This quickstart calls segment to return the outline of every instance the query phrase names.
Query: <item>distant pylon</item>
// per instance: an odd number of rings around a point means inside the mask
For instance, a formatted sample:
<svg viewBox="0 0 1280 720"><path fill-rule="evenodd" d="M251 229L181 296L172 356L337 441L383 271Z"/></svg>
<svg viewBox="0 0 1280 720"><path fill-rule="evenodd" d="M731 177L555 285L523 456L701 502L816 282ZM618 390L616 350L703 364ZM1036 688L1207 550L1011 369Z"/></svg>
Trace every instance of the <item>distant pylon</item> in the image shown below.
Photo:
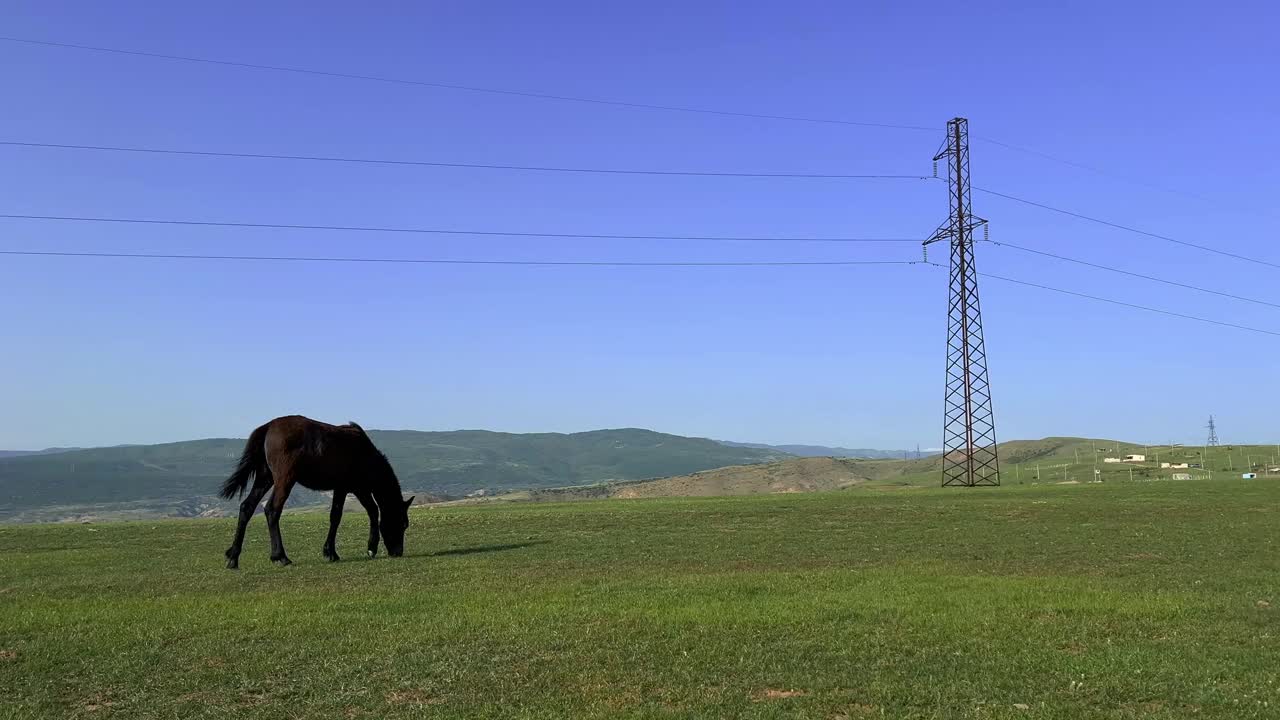
<svg viewBox="0 0 1280 720"><path fill-rule="evenodd" d="M950 247L950 280L947 341L946 386L944 407L943 486L995 486L1000 484L992 400L988 374L973 247L973 230L986 224L986 220L972 214L969 175L969 144L967 119L957 118L948 121L945 148L934 157L934 163L947 158L950 217L924 244L948 240Z"/></svg>
<svg viewBox="0 0 1280 720"><path fill-rule="evenodd" d="M1215 447L1219 446L1219 439L1217 435L1215 424L1214 417L1210 415L1207 427L1209 433L1206 445L1211 447Z"/></svg>

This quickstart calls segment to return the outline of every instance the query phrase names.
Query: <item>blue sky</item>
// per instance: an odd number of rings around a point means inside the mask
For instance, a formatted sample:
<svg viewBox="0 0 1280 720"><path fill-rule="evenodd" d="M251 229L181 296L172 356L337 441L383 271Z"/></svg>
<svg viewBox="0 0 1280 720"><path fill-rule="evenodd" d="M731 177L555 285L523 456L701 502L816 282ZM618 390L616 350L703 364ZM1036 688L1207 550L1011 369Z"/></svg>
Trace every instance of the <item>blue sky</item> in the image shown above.
<svg viewBox="0 0 1280 720"><path fill-rule="evenodd" d="M737 171L927 174L947 118L970 117L974 184L1278 263L1273 231L1279 181L1274 4L1006 3L488 3L348 5L344 3L8 3L6 36L622 101L927 126L930 132L672 113L212 66L0 42L1 140L494 163ZM370 266L4 257L0 262L3 325L1 447L87 445L240 435L272 416L294 412L385 428L571 431L628 425L732 440L932 448L940 443L946 272L924 266L693 268ZM129 155L0 147L0 212L583 233L914 237L928 233L948 211L943 183L596 176ZM1270 394L1278 339L1000 283L981 286L1000 439L1066 434L1198 443L1206 417L1216 413L1224 442L1275 441ZM916 245L750 245L704 242L615 242L124 226L1 220L0 249L82 250L585 260L916 260ZM978 194L974 210L991 221L991 238L1280 303L1275 271ZM1280 331L1280 312L983 245L977 261L982 270L1190 314ZM1104 176L975 139L990 138L1107 170Z"/></svg>

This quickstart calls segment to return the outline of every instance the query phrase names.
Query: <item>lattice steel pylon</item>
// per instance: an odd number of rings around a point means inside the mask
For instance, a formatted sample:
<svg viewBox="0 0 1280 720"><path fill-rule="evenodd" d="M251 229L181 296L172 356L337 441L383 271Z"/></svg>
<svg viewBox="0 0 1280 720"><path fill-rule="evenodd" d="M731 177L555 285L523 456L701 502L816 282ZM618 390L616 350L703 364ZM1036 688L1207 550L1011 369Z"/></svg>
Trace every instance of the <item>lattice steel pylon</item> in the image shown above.
<svg viewBox="0 0 1280 720"><path fill-rule="evenodd" d="M973 246L973 231L987 222L971 212L968 121L962 117L948 121L945 148L934 157L934 163L946 158L951 216L924 244L948 241L950 246L950 287L949 291L942 486L998 486L1000 481L992 399L988 373Z"/></svg>
<svg viewBox="0 0 1280 720"><path fill-rule="evenodd" d="M1216 430L1215 421L1213 415L1210 415L1207 427L1208 431L1208 438L1206 444L1209 447L1216 447L1220 445L1219 439Z"/></svg>

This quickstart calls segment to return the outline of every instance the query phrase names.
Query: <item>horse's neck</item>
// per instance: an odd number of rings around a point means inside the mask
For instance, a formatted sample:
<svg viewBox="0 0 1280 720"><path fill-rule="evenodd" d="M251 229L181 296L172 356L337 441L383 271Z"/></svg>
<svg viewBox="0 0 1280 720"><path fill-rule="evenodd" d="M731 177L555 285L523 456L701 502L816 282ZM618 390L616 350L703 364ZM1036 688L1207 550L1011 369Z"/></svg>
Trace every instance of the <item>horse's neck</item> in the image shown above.
<svg viewBox="0 0 1280 720"><path fill-rule="evenodd" d="M379 506L384 507L393 502L399 503L403 500L400 486L397 480L393 477L389 478L385 478L379 483L377 487L371 489L376 501Z"/></svg>

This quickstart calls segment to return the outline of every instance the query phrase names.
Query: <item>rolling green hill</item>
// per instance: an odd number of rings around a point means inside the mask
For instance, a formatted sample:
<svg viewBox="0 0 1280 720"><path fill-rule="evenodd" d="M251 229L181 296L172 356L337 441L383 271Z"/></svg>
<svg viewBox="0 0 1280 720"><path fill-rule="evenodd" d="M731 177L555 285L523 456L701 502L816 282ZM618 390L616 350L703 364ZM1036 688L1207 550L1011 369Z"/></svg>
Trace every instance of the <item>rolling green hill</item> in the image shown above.
<svg viewBox="0 0 1280 720"><path fill-rule="evenodd" d="M481 431L428 432L408 431L370 431L371 437L393 463L405 489L437 500L483 490L489 492L677 475L730 465L771 461L783 456L776 451L728 447L711 440L675 436L635 428L567 434L516 434ZM102 518L160 514L186 516L222 514L234 506L214 498L219 483L228 474L245 445L242 439L210 439L158 445L102 448L0 459L0 520L41 520L74 518L83 515ZM301 504L322 500L318 493L298 492L290 502Z"/></svg>
<svg viewBox="0 0 1280 720"><path fill-rule="evenodd" d="M799 444L777 444L747 443L727 441L719 441L723 444L735 447L746 447L773 450L800 457L826 457L849 458L882 459L908 459L916 456L916 452L908 450L891 450L864 448L850 448L830 446Z"/></svg>
<svg viewBox="0 0 1280 720"><path fill-rule="evenodd" d="M1147 446L1110 440L1069 437L1051 437L1038 440L1017 440L998 445L1003 485L1085 483L1095 479L1102 482L1130 482L1197 479L1238 479L1246 472L1255 472L1259 477L1280 476L1280 445L1237 445L1212 448L1173 446ZM591 499L750 495L808 492L866 487L931 487L940 483L943 456L936 455L916 460L859 459L835 457L795 457L768 463L716 468L681 476L520 491L484 500L509 501L557 501ZM1105 462L1105 458L1118 458L1132 454L1145 456L1144 462ZM1183 464L1200 467L1160 467L1164 464Z"/></svg>
<svg viewBox="0 0 1280 720"><path fill-rule="evenodd" d="M941 454L917 460L794 458L775 450L726 445L720 442L624 428L572 434L516 434L481 431L426 432L410 431L370 431L370 435L392 461L406 490L424 501L450 500L477 494L508 500L553 500L806 492L867 486L933 486L940 480ZM0 521L33 521L170 516L221 516L235 507L215 497L216 489L242 451L243 439L212 439L150 446L128 446L69 451L56 454L0 458ZM1226 446L1206 449L1198 447L1150 446L1103 439L1054 437L1001 443L999 449L1004 484L1111 482L1239 477L1244 472L1279 474L1280 447L1274 446ZM297 506L325 501L323 496L299 488L289 502ZM1145 463L1105 463L1103 458L1145 453ZM1198 468L1160 468L1161 461L1203 466Z"/></svg>

